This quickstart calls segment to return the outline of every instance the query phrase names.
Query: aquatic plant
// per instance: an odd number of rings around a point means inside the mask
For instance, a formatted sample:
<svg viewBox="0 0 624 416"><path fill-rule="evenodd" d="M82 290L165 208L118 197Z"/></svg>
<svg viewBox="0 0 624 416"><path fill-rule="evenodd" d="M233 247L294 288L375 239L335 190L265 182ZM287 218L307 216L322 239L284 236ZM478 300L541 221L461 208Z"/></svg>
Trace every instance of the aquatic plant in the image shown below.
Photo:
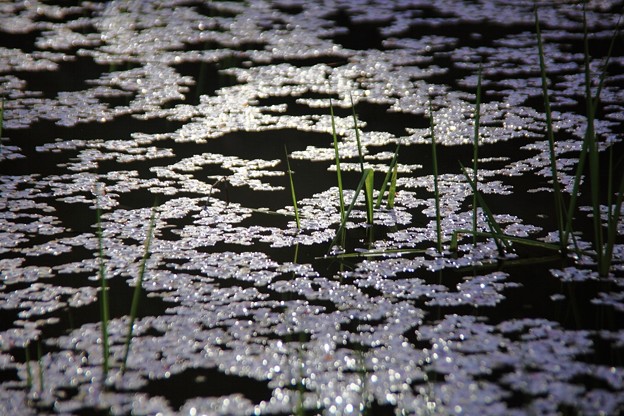
<svg viewBox="0 0 624 416"><path fill-rule="evenodd" d="M511 246L509 242L489 207L473 181L463 165L459 162L463 174L470 186L479 206L480 206L486 216L487 223L491 231L490 233L477 233L477 235L487 235L493 238L497 246L498 251L501 256L503 256L506 250L511 250ZM455 250L457 246L457 235L463 233L471 233L475 231L461 230L455 230L453 234L451 245L451 251Z"/></svg>
<svg viewBox="0 0 624 416"><path fill-rule="evenodd" d="M106 278L106 268L104 258L102 225L101 220L101 209L99 201L99 189L96 189L96 224L97 228L96 232L98 245L98 274L100 282L100 320L102 344L102 379L106 380L109 369L109 337L108 333L109 309L108 288Z"/></svg>
<svg viewBox="0 0 624 416"><path fill-rule="evenodd" d="M438 183L438 169L437 160L436 141L434 127L434 119L431 99L429 102L430 129L431 141L432 145L431 145L433 168L434 195L435 201L436 229L436 242L437 250L440 254L442 251L441 223L440 206L440 199Z"/></svg>
<svg viewBox="0 0 624 416"><path fill-rule="evenodd" d="M563 200L557 166L557 160L555 152L555 143L553 129L552 115L548 91L548 83L545 64L544 53L541 35L537 6L534 11L540 70L546 122L546 134L548 143L550 162L550 170L555 202L555 216L562 254L566 252L567 243L564 239L564 223Z"/></svg>
<svg viewBox="0 0 624 416"><path fill-rule="evenodd" d="M5 101L3 96L1 97L0 98L0 151L2 148L2 142L1 137L2 139L2 133L4 122L4 105Z"/></svg>
<svg viewBox="0 0 624 416"><path fill-rule="evenodd" d="M398 158L400 145L398 145L395 151L381 186L376 203L375 204L375 209L379 209L381 205L384 194L385 194L388 183L390 183L390 187L388 191L387 202L387 208L389 209L394 206L394 200L396 192L396 185L398 166Z"/></svg>
<svg viewBox="0 0 624 416"><path fill-rule="evenodd" d="M351 202L345 212L344 218L341 221L338 229L335 236L330 245L328 252L334 247L339 237L345 229L346 223L356 203L358 197L360 193L364 187L368 179L368 175L372 175L372 169L365 169L364 173L363 173L359 183L356 188Z"/></svg>
<svg viewBox="0 0 624 416"><path fill-rule="evenodd" d="M478 190L478 160L479 138L480 113L481 95L482 71L481 64L479 67L477 85L476 98L474 116L474 126L473 149L473 181L476 189ZM477 212L478 214L477 194L473 192L473 217L472 221L473 239L473 246L476 246L477 242Z"/></svg>
<svg viewBox="0 0 624 416"><path fill-rule="evenodd" d="M137 316L140 298L146 267L146 263L150 255L150 248L154 232L156 216L156 208L157 204L155 203L151 210L146 239L144 243L144 251L139 270L138 278L134 289L125 344L124 347L124 353L121 368L121 373L124 374L126 369L127 361L130 349L133 333L134 324Z"/></svg>
<svg viewBox="0 0 624 416"><path fill-rule="evenodd" d="M352 95L350 94L351 107L352 111L352 116L354 125L354 129L356 137L360 167L361 172L365 171L364 170L364 161L362 149L359 129L357 119L357 115L356 113Z"/></svg>
<svg viewBox="0 0 624 416"><path fill-rule="evenodd" d="M551 115L547 89L547 82L543 48L537 6L534 10L540 68L546 116L546 122L553 187L560 246L563 254L567 251L568 241L572 235L576 253L582 253L577 244L573 233L572 222L577 209L577 200L587 158L589 158L589 177L593 227L593 244L598 270L601 276L608 275L613 258L613 251L622 204L624 197L624 174L620 180L620 185L616 193L613 188L614 170L612 156L613 146L610 147L609 164L607 171L607 201L606 242L602 222L600 196L600 167L598 146L595 129L595 117L606 75L606 70L613 51L614 44L619 33L620 19L616 26L603 65L595 95L591 93L591 82L590 58L586 12L586 5L583 4L583 54L586 112L587 124L575 175L571 194L567 210L564 209L564 202L557 175L556 158ZM615 203L612 199L615 193Z"/></svg>
<svg viewBox="0 0 624 416"><path fill-rule="evenodd" d="M38 369L39 385L39 389L40 393L43 393L44 389L44 375L42 357L42 352L41 341L39 338L37 341L37 361Z"/></svg>
<svg viewBox="0 0 624 416"><path fill-rule="evenodd" d="M294 212L297 229L301 228L300 224L300 220L298 207L297 200L293 178L292 172L289 161L287 148L285 146L286 160L287 170L289 178L289 181Z"/></svg>
<svg viewBox="0 0 624 416"><path fill-rule="evenodd" d="M345 220L345 207L342 178L340 166L340 159L338 145L338 141L336 132L335 121L333 106L330 99L330 109L333 143L335 155L335 163L337 175L337 179L339 195L339 199L341 220L343 223Z"/></svg>
<svg viewBox="0 0 624 416"><path fill-rule="evenodd" d="M374 223L373 195L374 187L374 172L371 168L366 176L365 187L365 201L367 217L367 222L371 227Z"/></svg>
<svg viewBox="0 0 624 416"><path fill-rule="evenodd" d="M614 170L612 156L613 146L610 150L607 187L607 230L606 245L602 221L600 198L600 170L599 153L594 121L596 112L600 97L600 89L597 90L595 98L591 93L591 72L589 62L588 32L586 14L586 6L584 3L583 12L583 27L585 95L587 114L587 126L584 146L589 150L589 170L593 221L594 229L594 248L596 252L599 275L604 276L608 275L611 265L616 233L621 213L622 201L624 197L624 172L622 175L616 198L615 207L613 205L613 180ZM598 87L602 87L608 61L612 52L613 43L612 39ZM613 37L619 32L619 22Z"/></svg>
<svg viewBox="0 0 624 416"><path fill-rule="evenodd" d="M32 389L33 382L32 371L30 363L30 353L29 349L30 347L30 343L27 343L24 348L25 355L26 373L26 386L28 390Z"/></svg>

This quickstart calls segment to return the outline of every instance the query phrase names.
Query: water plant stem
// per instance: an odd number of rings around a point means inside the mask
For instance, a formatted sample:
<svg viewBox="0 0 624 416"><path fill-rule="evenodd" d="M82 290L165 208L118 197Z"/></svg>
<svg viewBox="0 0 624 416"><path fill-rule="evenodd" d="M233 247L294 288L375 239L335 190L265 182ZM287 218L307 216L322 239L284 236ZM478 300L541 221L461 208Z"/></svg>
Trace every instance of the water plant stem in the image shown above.
<svg viewBox="0 0 624 416"><path fill-rule="evenodd" d="M292 172L289 162L288 153L286 146L285 147L286 159L287 169L288 173L292 200L295 218L297 229L301 228L300 224L300 220L297 201L294 184Z"/></svg>
<svg viewBox="0 0 624 416"><path fill-rule="evenodd" d="M150 255L150 249L155 227L156 213L156 203L152 208L148 227L147 236L144 245L144 251L139 270L139 274L135 288L134 288L129 321L125 343L123 359L121 367L121 373L124 374L127 367L127 361L129 354L133 333L134 324L137 316L140 298L146 267L146 263Z"/></svg>
<svg viewBox="0 0 624 416"><path fill-rule="evenodd" d="M397 168L399 151L400 145L398 145L395 151L387 172L384 178L377 200L375 204L375 209L379 209L389 181L391 185L388 194L388 208L392 207L394 203L394 198L396 191L396 186Z"/></svg>
<svg viewBox="0 0 624 416"><path fill-rule="evenodd" d="M587 32L586 21L584 24L584 65L586 85L585 94L586 104L591 103L591 107L587 107L588 121L575 175L570 199L568 205L564 237L565 242L571 234L574 237L572 233L572 222L576 209L577 199L581 182L590 145L590 136L594 134L593 125L593 118L597 110L607 71L606 72L613 51L614 45L620 31L621 15L614 30L606 57L602 66L602 70L596 90L595 96L592 97L590 88L586 88L588 84L587 80L591 78L589 67L589 53L587 39ZM610 165L609 170L609 178L612 179L612 168ZM609 200L611 196L612 185L609 185ZM603 262L610 265L611 260ZM614 247L607 246L608 251ZM576 246L576 239L573 240ZM584 11L584 21L586 16ZM609 208L612 205L608 203Z"/></svg>
<svg viewBox="0 0 624 416"><path fill-rule="evenodd" d="M2 147L2 140L1 142L3 128L4 120L4 104L5 102L4 97L0 97L0 151Z"/></svg>
<svg viewBox="0 0 624 416"><path fill-rule="evenodd" d="M367 218L367 222L371 227L374 223L373 197L374 185L374 172L371 168L366 176L365 187L365 199Z"/></svg>
<svg viewBox="0 0 624 416"><path fill-rule="evenodd" d="M332 134L335 153L335 161L336 167L340 206L341 221L344 222L345 220L345 205L343 191L343 186L340 165L340 159L338 147L338 142L335 125L335 118L332 103L330 99L330 110L331 120Z"/></svg>
<svg viewBox="0 0 624 416"><path fill-rule="evenodd" d="M344 230L348 219L350 214L356 203L358 197L360 193L364 187L368 176L372 171L372 169L366 169L364 172L356 189L350 204L346 211L334 238L330 244L328 251L328 255L331 249L335 244L337 240Z"/></svg>
<svg viewBox="0 0 624 416"><path fill-rule="evenodd" d="M561 249L562 253L566 253L567 243L564 239L564 234L565 228L564 223L563 200L556 161L555 145L554 138L552 116L548 92L548 81L546 73L545 61L538 14L537 7L534 10L534 14L537 38L539 61L542 89L545 111L547 135L549 149L550 163L550 167L555 203L555 216Z"/></svg>
<svg viewBox="0 0 624 416"><path fill-rule="evenodd" d="M481 64L479 67L478 76L475 108L474 117L474 128L473 151L473 181L475 185L475 189L478 189L478 160L479 138L480 113L481 95L482 71ZM478 203L476 193L473 193L473 220L472 224L473 234L473 246L476 246L477 242L477 213Z"/></svg>
<svg viewBox="0 0 624 416"><path fill-rule="evenodd" d="M364 172L364 162L359 130L357 119L357 115L356 113L352 95L350 93L350 98L352 110L352 116L354 124L354 128L355 132L357 145L361 172Z"/></svg>
<svg viewBox="0 0 624 416"><path fill-rule="evenodd" d="M38 365L39 385L39 390L42 394L44 390L44 376L42 358L42 353L41 340L37 340L37 361Z"/></svg>
<svg viewBox="0 0 624 416"><path fill-rule="evenodd" d="M98 251L99 274L100 286L100 306L101 324L102 360L102 379L106 380L109 369L109 341L108 332L109 308L108 289L106 279L106 273L104 260L103 243L103 237L101 221L101 210L99 202L99 189L96 196L96 213L97 229Z"/></svg>
<svg viewBox="0 0 624 416"><path fill-rule="evenodd" d="M27 343L25 347L25 351L26 375L27 379L26 380L26 385L29 391L30 389L31 391L33 383L32 372L32 371L30 363L30 343Z"/></svg>
<svg viewBox="0 0 624 416"><path fill-rule="evenodd" d="M436 231L437 249L440 254L442 252L441 231L440 199L439 193L438 178L438 171L437 158L436 143L434 127L434 120L431 99L429 102L430 130L432 145L433 176L434 184L435 205L436 219Z"/></svg>
<svg viewBox="0 0 624 416"><path fill-rule="evenodd" d="M396 163L395 162L392 172L389 191L388 190L388 195L386 208L391 210L394 206L394 201L396 193L396 183L397 179L398 167Z"/></svg>
<svg viewBox="0 0 624 416"><path fill-rule="evenodd" d="M480 193L476 188L474 183L464 167L460 161L460 165L462 172L467 180L472 189L473 194L477 196L477 202L484 212L489 227L491 231L491 236L493 237L500 255L503 256L506 249L511 251L511 246L507 240L508 239L503 238L505 235L496 220L490 209ZM456 246L452 241L451 247Z"/></svg>
<svg viewBox="0 0 624 416"><path fill-rule="evenodd" d="M591 97L591 76L589 60L588 33L587 34L586 14L585 3L583 9L584 45L584 64L586 107L587 113L587 132L586 137L588 143L590 178L590 183L594 232L594 247L596 251L598 267L601 272L603 268L603 232L601 223L600 202L600 176L598 150L594 125L595 110Z"/></svg>

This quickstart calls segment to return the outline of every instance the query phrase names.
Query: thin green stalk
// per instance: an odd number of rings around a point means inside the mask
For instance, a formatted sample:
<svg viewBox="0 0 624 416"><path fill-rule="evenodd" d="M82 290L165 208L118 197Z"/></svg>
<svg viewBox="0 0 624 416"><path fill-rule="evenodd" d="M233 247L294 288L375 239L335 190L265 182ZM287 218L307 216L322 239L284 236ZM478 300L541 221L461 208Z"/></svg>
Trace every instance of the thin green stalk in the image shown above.
<svg viewBox="0 0 624 416"><path fill-rule="evenodd" d="M589 56L588 34L585 4L583 5L584 51L585 89L587 116L587 132L589 159L591 200L592 204L594 232L594 246L597 256L597 262L601 274L604 267L603 260L604 251L603 242L604 240L600 212L600 202L599 198L600 192L600 174L598 150L594 125L595 111L592 98L591 89L591 74L589 62L590 54Z"/></svg>
<svg viewBox="0 0 624 416"><path fill-rule="evenodd" d="M335 125L335 119L334 115L333 106L330 99L330 108L331 120L332 132L335 154L335 159L337 175L337 179L339 191L340 211L341 217L341 221L345 221L345 205L344 200L342 179L340 165L340 160L338 146L338 142Z"/></svg>
<svg viewBox="0 0 624 416"><path fill-rule="evenodd" d="M603 262L600 272L600 275L607 276L613 259L613 251L617 234L618 225L620 219L622 206L624 198L624 172L620 180L620 184L616 200L615 206L608 216L607 241ZM610 177L613 172L609 172Z"/></svg>
<svg viewBox="0 0 624 416"><path fill-rule="evenodd" d="M424 249L422 249L397 248L399 249L387 249L373 250L361 251L349 253L343 253L332 256L339 259L352 258L356 258L381 257L391 255L399 256L409 254L422 254L428 251Z"/></svg>
<svg viewBox="0 0 624 416"><path fill-rule="evenodd" d="M481 232L477 231L476 234L480 237L487 237L520 244L527 246L557 251L559 250L559 246L554 244L547 243L532 239L513 236L496 232ZM473 234L473 230L463 229L458 229L453 231L451 246L451 251L456 251L458 246L458 236L461 234Z"/></svg>
<svg viewBox="0 0 624 416"><path fill-rule="evenodd" d="M107 378L109 369L109 343L108 332L109 310L108 289L106 279L106 274L104 261L103 242L103 238L101 222L101 210L99 202L99 193L96 197L97 236L98 244L99 274L100 286L100 301L101 323L102 350L103 356L103 361L102 368L103 372L102 376L104 380Z"/></svg>
<svg viewBox="0 0 624 416"><path fill-rule="evenodd" d="M480 64L479 68L478 77L474 118L475 119L474 126L473 155L473 179L476 189L478 189L478 159L479 137L480 115L481 94L482 72L482 68ZM477 242L476 231L477 233L477 197L475 192L473 198L473 246L476 246Z"/></svg>
<svg viewBox="0 0 624 416"><path fill-rule="evenodd" d="M587 157L590 131L588 123L577 166L576 172L567 212L564 241L568 241L568 237L572 232L572 222L574 214L576 211L577 197L579 193L580 182L583 175L585 163ZM603 65L601 74L595 96L587 95L587 88L585 91L587 101L592 101L594 115L600 100L601 93L606 77L606 72L613 50L614 45L620 30L621 15L614 30L606 57ZM585 65L585 70L587 73L588 65ZM577 240L574 239L575 245Z"/></svg>
<svg viewBox="0 0 624 416"><path fill-rule="evenodd" d="M556 163L555 145L554 138L552 116L548 92L548 82L546 72L545 61L538 14L536 6L534 13L538 47L542 89L545 109L547 136L549 146L550 166L555 202L555 215L559 236L560 243L562 252L565 252L567 247L567 241L564 240L564 234L565 228L564 224L563 201Z"/></svg>
<svg viewBox="0 0 624 416"><path fill-rule="evenodd" d="M0 150L1 148L2 144L1 137L2 139L2 134L4 118L4 101L5 103L4 97L0 97Z"/></svg>
<svg viewBox="0 0 624 416"><path fill-rule="evenodd" d="M483 198L476 188L476 187L472 180L466 171L464 167L460 162L462 172L466 178L472 189L473 193L477 195L477 201L479 205L482 209L486 216L487 222L493 236L501 236L504 235L494 216ZM498 250L501 255L504 255L505 249L510 250L512 246L505 239L501 239L494 237L494 240L497 246ZM505 246L503 249L503 245Z"/></svg>
<svg viewBox="0 0 624 416"><path fill-rule="evenodd" d="M355 111L355 107L353 101L352 95L350 93L350 98L352 110L352 114L354 125L354 129L355 131L358 150L359 160L360 164L361 172L364 172L364 161L361 144L359 129L357 120L357 116Z"/></svg>
<svg viewBox="0 0 624 416"><path fill-rule="evenodd" d="M124 350L124 354L121 369L122 374L125 374L133 333L134 324L138 313L140 298L145 272L146 263L150 255L150 248L154 232L156 215L156 203L152 208L148 228L147 236L144 245L144 252L140 266L138 279L134 289L130 313L130 320L128 326Z"/></svg>
<svg viewBox="0 0 624 416"><path fill-rule="evenodd" d="M288 152L286 146L285 147L286 159L287 169L289 177L290 187L292 200L296 223L297 229L300 229L300 220L297 201L294 184L292 172L289 162L288 156Z"/></svg>
<svg viewBox="0 0 624 416"><path fill-rule="evenodd" d="M374 223L373 197L374 183L374 170L370 170L366 177L365 186L365 198L367 217L367 223L372 226Z"/></svg>
<svg viewBox="0 0 624 416"><path fill-rule="evenodd" d="M30 354L29 347L30 349L30 344L28 343L25 347L25 353L26 369L27 373L26 376L27 378L26 383L28 390L32 389L33 382L32 371L30 363Z"/></svg>
<svg viewBox="0 0 624 416"><path fill-rule="evenodd" d="M335 244L337 240L344 230L347 221L359 195L365 185L369 173L373 171L370 169L366 169L363 174L357 187L351 202L345 213L344 219L342 220L334 238L330 244L328 251L328 254L331 250L331 249Z"/></svg>
<svg viewBox="0 0 624 416"><path fill-rule="evenodd" d="M396 163L395 163L393 171L391 178L389 191L388 193L387 206L386 204L387 209L392 209L394 205L394 201L396 193L396 186L398 167Z"/></svg>
<svg viewBox="0 0 624 416"><path fill-rule="evenodd" d="M610 224L613 213L612 205L613 189L613 176L614 171L613 166L613 145L609 147L608 160L607 190L607 224ZM608 225L607 230L610 229Z"/></svg>
<svg viewBox="0 0 624 416"><path fill-rule="evenodd" d="M398 144L394 154L385 176L375 205L375 209L379 209L380 206L387 187L388 182L391 180L393 174L397 169L398 157L400 145ZM394 180L396 186L396 173L394 173ZM390 193L388 197L390 200ZM391 196L394 198L394 195Z"/></svg>
<svg viewBox="0 0 624 416"><path fill-rule="evenodd" d="M38 365L39 383L39 388L40 392L44 392L44 376L42 358L42 354L41 341L37 339L37 361Z"/></svg>
<svg viewBox="0 0 624 416"><path fill-rule="evenodd" d="M441 225L440 204L440 200L438 182L438 170L437 161L436 142L434 128L434 120L431 99L429 102L430 124L430 131L432 142L433 175L434 183L435 204L436 218L437 249L440 254L442 251Z"/></svg>
<svg viewBox="0 0 624 416"><path fill-rule="evenodd" d="M364 161L361 143L360 136L359 128L357 120L357 115L355 111L355 107L353 101L352 95L350 93L350 98L352 111L352 115L354 126L358 151L360 167L362 174L364 171ZM369 212L367 209L367 215L369 224L372 225L373 213L372 209L373 203L373 198L372 187L369 189L371 190L369 193L368 182L367 183L366 190L365 194L366 206L371 208ZM372 184L373 179L371 174L370 179Z"/></svg>

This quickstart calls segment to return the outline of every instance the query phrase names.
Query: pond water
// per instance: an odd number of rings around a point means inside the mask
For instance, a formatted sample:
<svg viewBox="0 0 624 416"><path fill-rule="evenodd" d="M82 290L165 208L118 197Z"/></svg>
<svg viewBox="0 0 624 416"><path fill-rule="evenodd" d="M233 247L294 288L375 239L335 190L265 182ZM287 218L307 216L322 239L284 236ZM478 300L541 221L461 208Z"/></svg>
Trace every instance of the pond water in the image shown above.
<svg viewBox="0 0 624 416"><path fill-rule="evenodd" d="M107 2L32 0L0 2L0 92L3 108L0 155L0 414L185 414L217 414L614 415L624 410L624 222L614 223L613 263L607 273L599 273L595 252L590 170L586 167L574 220L574 248L566 256L550 248L558 239L533 1L352 1L259 1L132 0ZM566 202L574 188L575 172L587 126L585 90L583 8L573 2L538 2L553 123L558 174ZM604 60L610 56L594 124L600 152L598 178L603 224L617 203L607 183L617 189L622 173L624 48L619 34L609 56L609 45L619 21L621 1L594 0L585 8L593 94L597 91ZM457 250L450 250L453 231L473 228L473 192L459 163L472 167L476 101L480 67L482 72L478 156L478 189L504 234L541 243L528 246L515 242L503 254L492 237L461 235ZM394 205L374 209L373 226L367 224L364 192L360 192L342 233L339 193L332 126L336 131L345 205L351 203L365 167L373 170L376 199L399 144ZM146 247L148 253L125 373L121 372L135 286L140 279ZM107 324L110 368L106 372L100 306L103 274L111 307ZM477 211L477 231L490 233L484 204ZM301 227L295 220L286 154L292 173ZM439 208L442 254L437 251L436 204ZM432 159L431 116L434 122L437 164ZM351 108L357 113L357 135Z"/></svg>

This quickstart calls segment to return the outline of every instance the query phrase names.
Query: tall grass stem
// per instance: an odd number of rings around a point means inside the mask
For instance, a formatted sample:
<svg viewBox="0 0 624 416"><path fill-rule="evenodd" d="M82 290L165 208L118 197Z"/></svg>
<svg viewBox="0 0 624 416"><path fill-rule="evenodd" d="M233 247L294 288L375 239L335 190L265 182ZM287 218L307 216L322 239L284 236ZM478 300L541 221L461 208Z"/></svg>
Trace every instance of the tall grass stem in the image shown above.
<svg viewBox="0 0 624 416"><path fill-rule="evenodd" d="M549 98L548 87L548 81L546 73L545 59L538 13L537 6L534 10L535 25L536 29L542 89L545 111L548 144L550 161L550 167L555 203L555 216L561 249L564 253L567 248L567 243L564 239L565 229L563 208L564 210L563 200L556 161L555 143L553 129L552 115Z"/></svg>
<svg viewBox="0 0 624 416"><path fill-rule="evenodd" d="M395 151L387 172L384 178L377 200L375 204L375 209L379 209L380 206L387 187L388 182L392 180L392 175L394 174L395 187L393 192L396 192L396 175L398 159L400 145L398 145ZM394 200L394 193L392 196L392 200ZM390 192L388 195L390 201Z"/></svg>
<svg viewBox="0 0 624 416"><path fill-rule="evenodd" d="M474 120L474 129L473 152L473 181L477 190L478 188L478 161L479 139L480 113L481 95L482 73L482 68L480 64L478 74ZM473 220L472 224L473 232L473 246L476 246L477 242L477 209L478 207L477 202L477 197L476 193L473 193Z"/></svg>
<svg viewBox="0 0 624 416"><path fill-rule="evenodd" d="M434 188L435 204L437 248L438 252L442 253L441 223L440 204L440 200L438 180L438 169L437 158L436 141L434 127L434 119L431 100L429 102L430 130L432 145L433 178L434 184Z"/></svg>
<svg viewBox="0 0 624 416"><path fill-rule="evenodd" d="M121 369L122 374L125 374L133 333L134 324L138 314L138 310L147 261L150 255L150 249L154 233L156 214L156 202L152 208L148 227L147 236L144 245L144 252L139 269L139 273L136 285L134 289L126 338L124 349L124 354Z"/></svg>
<svg viewBox="0 0 624 416"><path fill-rule="evenodd" d="M330 108L331 122L333 141L335 153L335 161L336 167L339 196L340 211L341 217L341 221L345 221L345 206L343 190L343 186L340 165L340 158L339 154L337 134L336 135L335 118L332 103L330 99Z"/></svg>
<svg viewBox="0 0 624 416"><path fill-rule="evenodd" d="M288 151L285 145L286 160L287 168L289 179L291 194L297 229L301 229L297 200L293 178L292 171L289 162Z"/></svg>
<svg viewBox="0 0 624 416"><path fill-rule="evenodd" d="M109 311L108 286L107 286L105 265L104 260L103 237L101 218L101 209L99 201L99 188L96 192L96 209L97 231L99 269L100 291L100 303L102 350L103 357L102 366L102 376L104 380L107 378L109 369L109 340L108 333Z"/></svg>

